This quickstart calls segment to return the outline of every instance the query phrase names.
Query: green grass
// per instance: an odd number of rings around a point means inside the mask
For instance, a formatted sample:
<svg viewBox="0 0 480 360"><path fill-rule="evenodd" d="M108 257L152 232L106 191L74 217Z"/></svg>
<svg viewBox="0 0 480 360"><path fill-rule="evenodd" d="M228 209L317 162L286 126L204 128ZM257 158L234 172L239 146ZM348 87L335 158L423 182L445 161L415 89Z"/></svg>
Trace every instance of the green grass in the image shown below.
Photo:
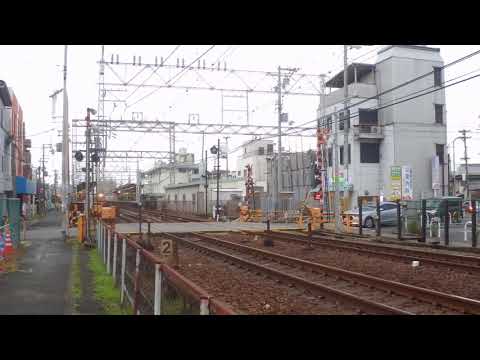
<svg viewBox="0 0 480 360"><path fill-rule="evenodd" d="M71 271L71 289L73 308L73 312L77 311L79 307L79 303L82 295L81 282L80 274L79 253L79 245L77 241L73 241L72 246L73 251L73 255Z"/></svg>
<svg viewBox="0 0 480 360"><path fill-rule="evenodd" d="M93 274L94 298L101 303L106 314L111 315L128 315L132 314L131 309L125 309L120 306L120 289L115 288L113 278L105 272L105 266L99 254L95 251L89 251L89 267Z"/></svg>

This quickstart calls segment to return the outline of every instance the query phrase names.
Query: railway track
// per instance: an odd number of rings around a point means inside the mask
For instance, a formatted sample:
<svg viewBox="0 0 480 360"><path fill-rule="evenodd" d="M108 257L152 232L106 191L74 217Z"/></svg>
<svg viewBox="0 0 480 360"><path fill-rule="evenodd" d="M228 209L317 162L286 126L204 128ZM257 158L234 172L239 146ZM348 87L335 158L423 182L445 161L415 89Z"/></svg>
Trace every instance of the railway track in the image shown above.
<svg viewBox="0 0 480 360"><path fill-rule="evenodd" d="M415 261L422 263L462 270L472 274L480 274L480 257L447 254L422 250L401 248L388 245L370 244L363 242L357 242L345 240L340 240L335 238L323 236L312 236L311 242L307 235L293 234L273 231L261 233L272 239L282 241L315 246L348 251L369 255L382 257L406 262ZM257 232L244 231L251 235L258 234Z"/></svg>
<svg viewBox="0 0 480 360"><path fill-rule="evenodd" d="M240 267L254 271L258 274L264 274L275 279L280 282L295 286L342 303L357 308L359 313L380 314L480 314L480 301L383 279L334 267L320 264L267 251L196 233L188 233L181 236L170 234L163 235L176 240L184 246L196 251L227 261Z"/></svg>
<svg viewBox="0 0 480 360"><path fill-rule="evenodd" d="M153 210L142 209L142 222L188 222L207 221L207 220L188 217L171 214L161 212ZM120 207L119 210L119 217L129 222L138 222L139 218L138 210L134 210L130 208Z"/></svg>

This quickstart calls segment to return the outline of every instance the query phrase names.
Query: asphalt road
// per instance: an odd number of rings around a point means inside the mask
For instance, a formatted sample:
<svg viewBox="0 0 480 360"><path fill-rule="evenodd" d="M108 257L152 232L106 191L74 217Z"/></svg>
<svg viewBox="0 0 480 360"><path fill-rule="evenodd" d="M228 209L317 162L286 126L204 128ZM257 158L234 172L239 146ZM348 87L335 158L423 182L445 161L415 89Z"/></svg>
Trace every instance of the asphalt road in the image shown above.
<svg viewBox="0 0 480 360"><path fill-rule="evenodd" d="M26 232L26 241L29 245L24 256L18 262L18 271L0 275L0 314L14 314L37 315L45 314L52 315L71 314L71 307L69 299L69 285L72 256L71 246L64 242L61 231L61 218L56 212L50 211L46 217L35 224Z"/></svg>
<svg viewBox="0 0 480 360"><path fill-rule="evenodd" d="M465 241L465 222L459 224L449 224L449 241L450 245L454 246L463 247L472 247L471 239L472 231L470 226L467 227L467 241ZM445 240L444 226L443 223L440 227L440 237L430 237L430 232L427 228L427 242L433 242L438 241L443 245ZM382 235L387 235L393 237L397 235L397 226L387 226L383 225L381 231ZM363 234L375 236L377 230L373 229L369 229L363 228ZM477 237L477 246L480 247L480 233ZM480 223L477 219L477 232L480 231ZM353 231L358 234L358 229L356 226ZM406 231L403 227L401 231ZM467 221L471 221L468 218Z"/></svg>

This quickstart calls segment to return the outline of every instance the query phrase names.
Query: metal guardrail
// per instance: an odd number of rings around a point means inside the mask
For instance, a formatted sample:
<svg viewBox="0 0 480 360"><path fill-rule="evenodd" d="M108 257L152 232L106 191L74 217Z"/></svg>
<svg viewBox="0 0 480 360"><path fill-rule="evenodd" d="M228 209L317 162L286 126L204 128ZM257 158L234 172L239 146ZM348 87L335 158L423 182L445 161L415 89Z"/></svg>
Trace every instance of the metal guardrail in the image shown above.
<svg viewBox="0 0 480 360"><path fill-rule="evenodd" d="M213 298L204 290L186 278L174 269L161 261L156 255L146 250L126 235L115 232L114 226L97 220L96 235L97 250L105 265L108 273L112 274L115 285L120 287L121 293L120 301L122 305L128 302L132 307L135 315L179 315L183 314L200 315L234 315L233 310L218 300Z"/></svg>

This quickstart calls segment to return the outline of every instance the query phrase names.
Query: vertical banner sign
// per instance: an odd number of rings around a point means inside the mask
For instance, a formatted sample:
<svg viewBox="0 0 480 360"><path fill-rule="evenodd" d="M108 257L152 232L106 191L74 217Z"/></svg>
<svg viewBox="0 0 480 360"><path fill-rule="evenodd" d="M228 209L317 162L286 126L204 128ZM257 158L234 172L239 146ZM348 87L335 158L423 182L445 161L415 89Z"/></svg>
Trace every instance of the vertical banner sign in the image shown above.
<svg viewBox="0 0 480 360"><path fill-rule="evenodd" d="M432 190L440 190L440 170L439 157L435 155L432 159Z"/></svg>
<svg viewBox="0 0 480 360"><path fill-rule="evenodd" d="M401 199L401 189L402 185L401 181L402 169L400 166L391 166L390 173L390 178L392 193L392 197L391 195L392 201L394 201L400 199Z"/></svg>
<svg viewBox="0 0 480 360"><path fill-rule="evenodd" d="M412 168L409 166L402 166L402 200L412 200L413 198L413 187Z"/></svg>

